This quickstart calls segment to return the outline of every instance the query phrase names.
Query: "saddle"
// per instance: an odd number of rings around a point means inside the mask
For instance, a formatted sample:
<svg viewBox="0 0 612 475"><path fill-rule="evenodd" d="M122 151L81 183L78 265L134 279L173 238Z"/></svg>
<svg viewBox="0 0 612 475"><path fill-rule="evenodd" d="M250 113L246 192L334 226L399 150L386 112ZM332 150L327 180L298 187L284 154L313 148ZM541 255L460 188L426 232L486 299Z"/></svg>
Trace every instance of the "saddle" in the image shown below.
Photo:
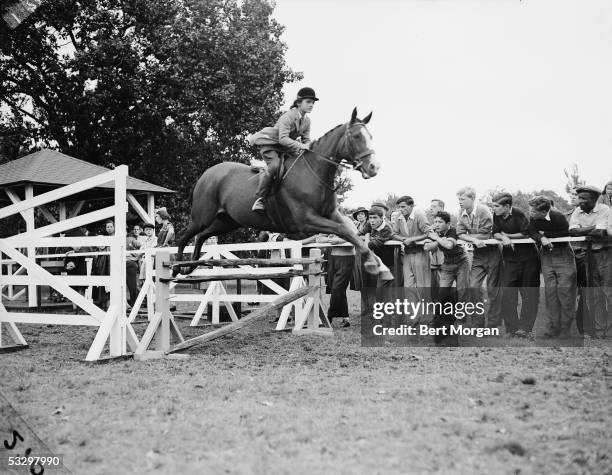
<svg viewBox="0 0 612 475"><path fill-rule="evenodd" d="M264 160L258 159L251 159L250 164L250 169L252 173L260 173L266 170L267 166ZM279 178L284 176L285 170L285 159L291 154L285 153L280 153L280 165L278 171L278 175L273 177L275 184L280 182Z"/></svg>

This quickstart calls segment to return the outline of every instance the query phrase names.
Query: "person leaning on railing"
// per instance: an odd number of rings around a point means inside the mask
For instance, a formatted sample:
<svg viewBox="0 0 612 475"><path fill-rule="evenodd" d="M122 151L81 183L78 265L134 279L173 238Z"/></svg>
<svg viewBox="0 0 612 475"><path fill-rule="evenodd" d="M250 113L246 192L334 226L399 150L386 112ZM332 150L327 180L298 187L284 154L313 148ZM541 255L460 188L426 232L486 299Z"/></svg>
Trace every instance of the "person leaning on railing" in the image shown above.
<svg viewBox="0 0 612 475"><path fill-rule="evenodd" d="M610 252L611 246L607 231L610 208L604 204L597 201L601 193L599 189L593 186L582 186L575 188L578 195L578 207L572 214L569 225L570 236L588 236L592 238L589 266L589 276L591 285L586 288L587 321L584 329L585 333L595 338L605 338L609 332L608 325L612 324L612 273L610 259ZM576 243L573 248L577 256L586 254L586 243Z"/></svg>
<svg viewBox="0 0 612 475"><path fill-rule="evenodd" d="M538 310L540 278L540 267L539 256L533 243L513 243L513 239L527 239L529 221L524 212L513 206L513 196L506 192L502 192L493 197L493 237L501 242L503 246L502 252L503 262L501 277L501 311L506 330L506 336L531 337ZM520 316L518 310L518 295L520 291L521 305Z"/></svg>
<svg viewBox="0 0 612 475"><path fill-rule="evenodd" d="M394 263L394 257L393 248L388 246L383 246L386 242L392 240L393 231L389 223L384 220L384 209L374 205L369 211L369 222L371 226L371 232L365 236L365 244L381 259L382 263L390 269L393 269ZM381 275L376 275L363 272L364 284L365 287L375 288L378 286L390 286L392 281L383 281Z"/></svg>
<svg viewBox="0 0 612 475"><path fill-rule="evenodd" d="M484 301L482 287L486 277L489 306L487 310L487 327L496 328L501 325L501 298L500 283L502 264L501 254L498 246L487 246L484 241L491 238L491 234L493 223L492 213L486 206L475 203L476 193L472 187L465 187L456 192L461 210L457 223L457 233L460 240L468 242L473 248L473 258L471 256L470 286L471 300L475 303ZM484 316L472 316L472 326L477 327L484 327L485 321ZM472 254L468 251L468 257Z"/></svg>
<svg viewBox="0 0 612 475"><path fill-rule="evenodd" d="M402 196L396 202L400 211L392 224L393 233L392 238L402 242L403 255L402 259L403 287L417 288L421 297L426 300L430 299L431 276L430 257L429 253L416 243L426 239L431 227L425 213L421 210L416 208L413 198L409 196Z"/></svg>
<svg viewBox="0 0 612 475"><path fill-rule="evenodd" d="M540 249L541 267L545 287L546 317L546 328L543 338L569 338L571 326L575 316L577 281L577 270L574 254L568 242L550 242L551 238L569 237L569 224L564 214L553 208L550 200L544 196L536 196L529 201L530 209L530 218L528 230L528 236L535 241Z"/></svg>
<svg viewBox="0 0 612 475"><path fill-rule="evenodd" d="M348 302L346 293L352 277L355 263L355 250L352 245L344 246L337 246L341 244L348 244L345 240L334 235L320 235L315 237L316 242L323 243L328 243L336 246L332 247L329 253L327 265L326 282L326 292L330 294L330 303L328 313L328 319L332 322L334 318L341 320L340 327L350 327ZM344 216L344 220L347 225L356 229L355 225L348 217Z"/></svg>
<svg viewBox="0 0 612 475"><path fill-rule="evenodd" d="M457 244L458 235L455 228L450 225L451 217L449 213L444 211L438 211L433 220L433 229L429 234L424 247L426 251L434 252L440 250L443 254L443 263L441 264L440 279L439 283L440 287L439 292L435 299L440 301L443 305L449 302L464 302L469 283L470 265L467 253L462 246ZM455 315L438 314L434 315L433 326L437 328L443 327L450 328L455 322ZM444 342L450 346L458 346L458 338L451 336L448 329L444 335L436 335L433 340L438 344ZM453 283L456 283L456 296L453 291Z"/></svg>

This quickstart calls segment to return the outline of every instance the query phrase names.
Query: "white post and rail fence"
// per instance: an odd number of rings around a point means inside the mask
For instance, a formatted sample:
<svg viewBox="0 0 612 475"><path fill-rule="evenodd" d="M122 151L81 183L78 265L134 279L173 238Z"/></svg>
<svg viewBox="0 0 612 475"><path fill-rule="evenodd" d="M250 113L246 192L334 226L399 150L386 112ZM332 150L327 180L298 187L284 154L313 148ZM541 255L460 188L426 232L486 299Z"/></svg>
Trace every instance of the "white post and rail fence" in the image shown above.
<svg viewBox="0 0 612 475"><path fill-rule="evenodd" d="M128 166L120 166L113 170L36 196L27 190L24 199L9 193L12 204L0 209L0 220L20 214L26 222L26 231L0 240L0 348L19 349L28 346L17 324L86 325L97 329L86 357L88 361L100 360L108 347L108 357L119 357L139 352L142 356L151 342L152 335L161 332L164 352L170 352L167 337L171 328L175 334L181 334L171 315L170 304L181 302L196 302L197 308L190 320L191 327L198 325L205 311L213 324L220 324L220 307L225 307L231 320L228 328L241 328L241 319L231 304L238 303L260 303L269 311L278 311L276 330L287 330L293 317L293 333L302 333L306 330L328 332L330 327L321 304L321 270L312 266L321 262L302 259L303 248L325 248L331 245L319 244L304 245L299 241L205 245L194 269L186 278L170 280L168 266L178 248L156 248L129 252L142 254L145 279L133 307L126 315L126 216L128 205L141 206L126 191ZM86 275L53 275L37 261L51 257L64 258L64 254L56 255L37 254L36 250L56 247L105 248L99 252L73 254L89 258L106 253L111 261L109 275L91 275L91 265ZM79 216L80 208L67 215L65 206L59 206L60 220L50 219L51 224L36 228L33 218L35 209L41 209L44 215L50 214L45 206L82 192L109 183L115 184L112 205ZM36 306L36 286L52 287L82 311L77 314L8 311L4 304L27 295L29 307ZM105 219L114 219L116 232L114 236L51 237L67 231ZM146 300L148 328L143 337L146 341L139 340L133 325ZM91 300L91 289L106 288L109 296L107 309L97 305ZM238 283L243 280L259 282L269 292L241 292ZM394 275L401 273L400 242L389 242L395 253ZM240 257L240 252L269 251L272 257L264 260ZM196 293L180 292L182 283L206 284L206 290ZM552 239L551 242L576 242L590 239L569 237ZM533 243L532 239L516 239L515 244ZM150 219L151 210L140 209L139 213ZM286 289L275 280L288 279L289 284ZM84 295L73 289L74 286L88 288ZM497 240L485 240L486 245L500 245ZM237 281L236 287L227 286L227 281ZM188 256L193 248L185 249ZM199 342L213 337L202 337Z"/></svg>

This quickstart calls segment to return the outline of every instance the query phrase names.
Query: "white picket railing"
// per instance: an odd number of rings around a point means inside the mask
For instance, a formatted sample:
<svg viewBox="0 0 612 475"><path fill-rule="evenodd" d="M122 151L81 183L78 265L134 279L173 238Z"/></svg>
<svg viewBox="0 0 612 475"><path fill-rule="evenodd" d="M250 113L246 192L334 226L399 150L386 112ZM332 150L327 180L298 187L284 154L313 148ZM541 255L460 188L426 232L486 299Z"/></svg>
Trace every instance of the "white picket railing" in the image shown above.
<svg viewBox="0 0 612 475"><path fill-rule="evenodd" d="M138 339L126 318L125 247L127 200L126 184L128 173L128 166L120 166L113 170L33 197L32 187L26 188L26 198L22 200L14 194L9 194L13 204L0 209L0 220L19 213L24 217L27 227L26 231L0 240L0 255L5 254L9 260L2 263L11 269L13 265L20 266L16 271L0 275L0 288L8 286L8 298L13 301L17 295L11 291L13 286L25 285L30 307L36 305L36 287L40 285L52 287L86 313L84 314L52 314L8 311L0 299L0 344L2 344L2 328L8 328L8 335L16 345L27 345L16 323L78 325L98 326L96 335L87 355L86 360L96 360L100 358L107 341L111 358L127 354L127 345L134 351L138 344ZM106 246L110 257L110 273L106 276L79 276L53 275L36 261L49 256L36 254L36 249L54 247L94 247ZM112 206L35 228L33 219L34 209L110 182L114 183L114 202ZM108 218L114 219L116 235L89 237L48 237L57 234ZM70 286L95 286L108 288L109 294L109 305L107 309L98 306Z"/></svg>

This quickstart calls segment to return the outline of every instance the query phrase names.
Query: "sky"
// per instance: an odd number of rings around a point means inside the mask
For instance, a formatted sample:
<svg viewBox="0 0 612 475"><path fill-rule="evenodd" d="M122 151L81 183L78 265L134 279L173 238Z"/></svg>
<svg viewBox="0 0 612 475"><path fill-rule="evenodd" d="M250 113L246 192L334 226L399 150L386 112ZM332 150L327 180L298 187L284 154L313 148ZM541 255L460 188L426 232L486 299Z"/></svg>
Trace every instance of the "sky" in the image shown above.
<svg viewBox="0 0 612 475"><path fill-rule="evenodd" d="M301 86L312 86L320 99L311 115L314 139L340 123L347 122L355 105L361 118L374 111L369 127L381 169L376 177L365 181L358 172L349 172L355 186L345 203L348 207L365 206L389 193L412 196L419 207L426 208L433 197L444 200L451 211L457 210L456 191L463 186L473 186L479 194L500 187L510 191L552 189L564 195L566 180L563 170L576 163L587 182L601 187L612 175L612 2L604 0L277 0L274 17L287 28L282 38L288 47L286 57L289 67L304 74L304 80L285 86L287 109Z"/></svg>

